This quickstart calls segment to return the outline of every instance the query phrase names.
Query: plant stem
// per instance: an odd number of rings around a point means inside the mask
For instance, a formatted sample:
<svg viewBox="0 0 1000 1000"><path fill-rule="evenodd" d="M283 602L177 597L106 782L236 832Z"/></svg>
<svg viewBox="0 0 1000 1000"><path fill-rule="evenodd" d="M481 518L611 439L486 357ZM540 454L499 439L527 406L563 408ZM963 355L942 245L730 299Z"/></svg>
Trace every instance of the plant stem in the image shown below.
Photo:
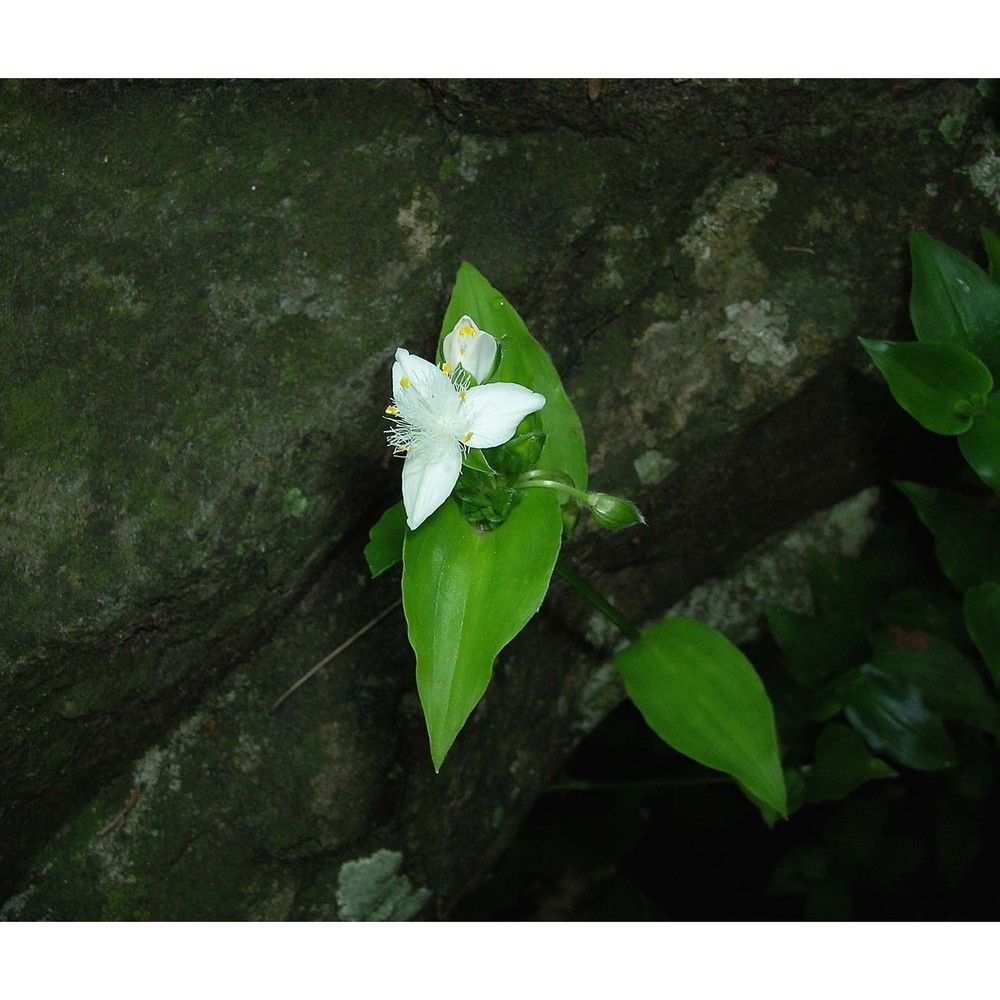
<svg viewBox="0 0 1000 1000"><path fill-rule="evenodd" d="M591 500L590 494L558 479L548 477L537 474L544 470L535 470L534 473L529 473L522 476L513 484L515 489L534 488L542 488L560 492L581 503L585 506L590 506Z"/></svg>
<svg viewBox="0 0 1000 1000"><path fill-rule="evenodd" d="M633 642L638 640L640 636L639 629L603 597L597 590L584 580L563 561L558 560L555 567L555 572L570 584L613 624L618 628Z"/></svg>

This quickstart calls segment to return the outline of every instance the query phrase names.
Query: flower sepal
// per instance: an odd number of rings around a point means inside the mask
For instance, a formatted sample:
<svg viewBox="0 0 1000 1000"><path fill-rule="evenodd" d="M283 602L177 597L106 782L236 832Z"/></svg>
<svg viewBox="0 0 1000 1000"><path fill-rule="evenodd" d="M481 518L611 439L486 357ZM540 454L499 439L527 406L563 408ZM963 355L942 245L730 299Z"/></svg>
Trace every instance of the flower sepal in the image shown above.
<svg viewBox="0 0 1000 1000"><path fill-rule="evenodd" d="M547 437L543 431L534 428L515 436L505 444L488 450L485 460L501 475L514 479L535 468L538 464ZM537 421L531 421L537 425Z"/></svg>
<svg viewBox="0 0 1000 1000"><path fill-rule="evenodd" d="M495 475L496 471L481 449L470 449L463 457L462 462L463 468L470 469L490 475Z"/></svg>
<svg viewBox="0 0 1000 1000"><path fill-rule="evenodd" d="M474 470L464 470L459 478L454 491L454 496L465 519L471 524L485 531L491 531L500 527L509 517L523 496L522 492L502 481Z"/></svg>

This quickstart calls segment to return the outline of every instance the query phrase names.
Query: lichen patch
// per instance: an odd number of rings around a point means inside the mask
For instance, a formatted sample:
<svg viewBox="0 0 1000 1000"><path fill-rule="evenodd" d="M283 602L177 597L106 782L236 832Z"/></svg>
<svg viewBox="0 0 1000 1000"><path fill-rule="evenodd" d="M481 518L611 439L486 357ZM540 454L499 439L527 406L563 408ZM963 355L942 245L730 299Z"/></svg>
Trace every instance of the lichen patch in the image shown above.
<svg viewBox="0 0 1000 1000"><path fill-rule="evenodd" d="M421 910L431 896L430 891L423 887L415 887L407 875L398 873L402 863L402 854L381 848L370 856L344 862L339 871L336 895L339 919L347 921L408 921Z"/></svg>
<svg viewBox="0 0 1000 1000"><path fill-rule="evenodd" d="M727 325L717 336L728 345L730 359L739 364L746 363L759 366L785 367L797 357L799 352L796 344L789 341L789 316L779 307L774 307L771 301L764 299L757 302L743 301L725 306Z"/></svg>

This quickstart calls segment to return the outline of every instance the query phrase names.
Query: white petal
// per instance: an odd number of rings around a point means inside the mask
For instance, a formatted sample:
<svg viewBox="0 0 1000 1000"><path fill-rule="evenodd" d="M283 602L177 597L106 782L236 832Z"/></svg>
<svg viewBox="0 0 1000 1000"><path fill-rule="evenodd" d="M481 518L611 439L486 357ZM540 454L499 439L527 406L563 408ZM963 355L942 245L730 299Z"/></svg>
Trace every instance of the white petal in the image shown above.
<svg viewBox="0 0 1000 1000"><path fill-rule="evenodd" d="M490 375L493 370L497 354L497 341L489 333L481 332L475 339L467 343L465 351L461 359L462 366L479 382L483 382Z"/></svg>
<svg viewBox="0 0 1000 1000"><path fill-rule="evenodd" d="M492 335L479 329L473 320L467 315L461 318L453 329L445 338L442 345L442 351L445 360L453 369L460 364L477 382L481 382L489 376L495 364L497 352L497 341Z"/></svg>
<svg viewBox="0 0 1000 1000"><path fill-rule="evenodd" d="M395 397L401 388L429 386L439 390L448 383L448 378L435 365L418 356L410 354L405 348L399 348L396 352L392 371L393 393ZM403 377L408 380L409 385L403 387L402 383Z"/></svg>
<svg viewBox="0 0 1000 1000"><path fill-rule="evenodd" d="M471 447L486 448L502 444L511 438L521 420L527 415L541 409L545 403L545 397L523 386L512 383L495 383L473 387L467 391L466 404L470 409L470 419L468 423L471 434L466 443Z"/></svg>
<svg viewBox="0 0 1000 1000"><path fill-rule="evenodd" d="M404 507L410 529L415 529L445 501L452 491L460 473L463 451L457 441L436 447L414 445L406 455L402 475L402 490Z"/></svg>

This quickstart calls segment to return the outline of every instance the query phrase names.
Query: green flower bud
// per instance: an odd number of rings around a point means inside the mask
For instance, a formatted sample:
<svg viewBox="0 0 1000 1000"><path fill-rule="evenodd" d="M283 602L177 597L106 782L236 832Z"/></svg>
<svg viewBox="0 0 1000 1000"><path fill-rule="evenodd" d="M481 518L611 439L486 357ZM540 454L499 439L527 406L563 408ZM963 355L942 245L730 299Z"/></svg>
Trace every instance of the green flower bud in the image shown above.
<svg viewBox="0 0 1000 1000"><path fill-rule="evenodd" d="M603 493L589 493L588 498L589 506L596 521L603 527L614 530L621 529L636 524L646 524L645 519L632 502L626 499Z"/></svg>

